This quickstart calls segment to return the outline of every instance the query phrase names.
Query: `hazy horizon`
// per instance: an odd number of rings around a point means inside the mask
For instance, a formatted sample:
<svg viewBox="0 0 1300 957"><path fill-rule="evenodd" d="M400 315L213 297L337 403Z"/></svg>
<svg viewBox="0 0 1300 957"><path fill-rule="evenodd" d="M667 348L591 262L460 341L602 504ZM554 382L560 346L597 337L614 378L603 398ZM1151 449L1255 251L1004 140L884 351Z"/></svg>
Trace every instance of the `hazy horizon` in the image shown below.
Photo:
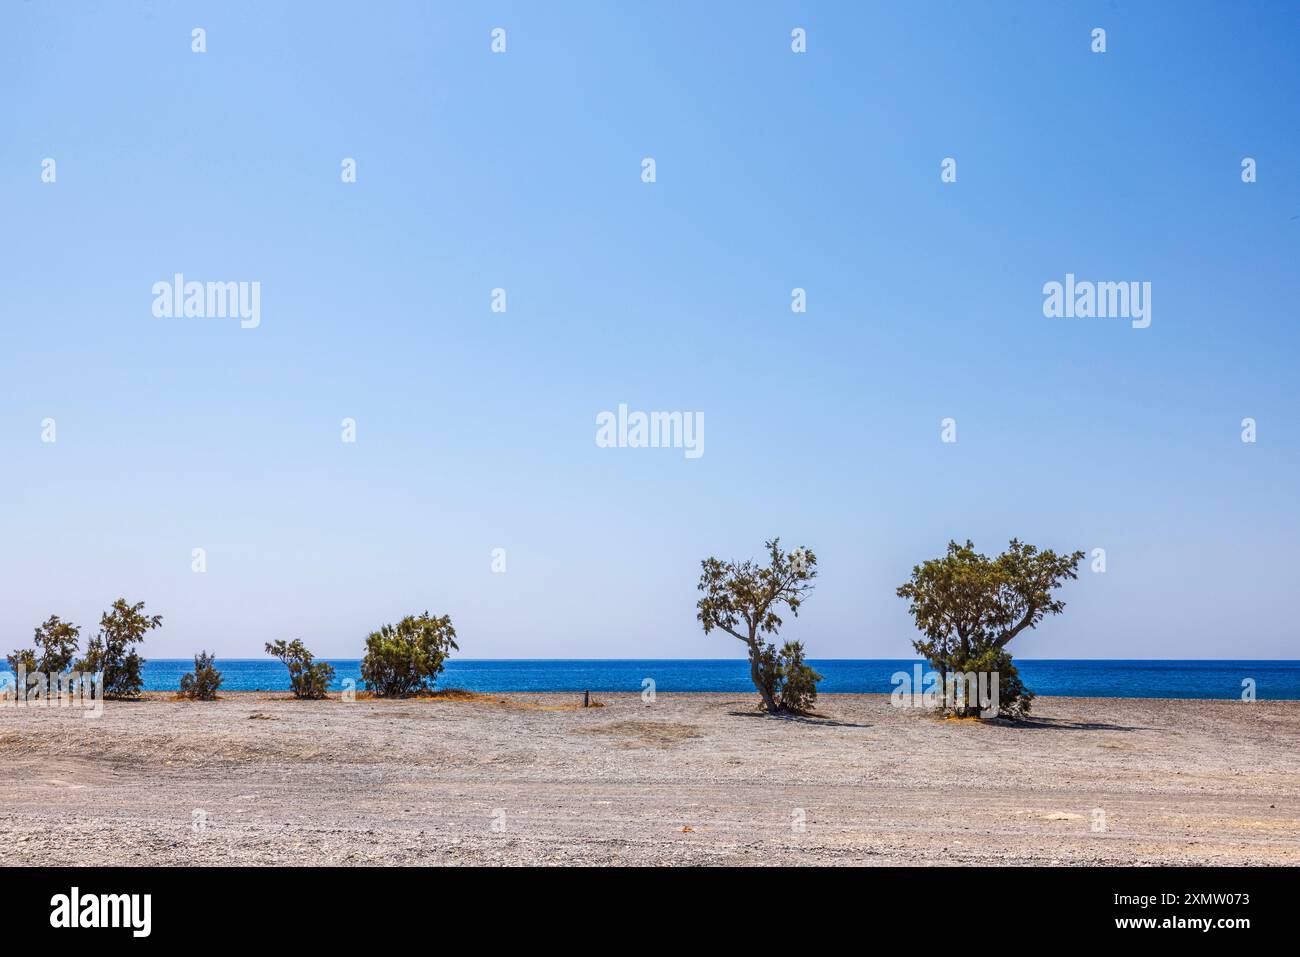
<svg viewBox="0 0 1300 957"><path fill-rule="evenodd" d="M703 633L694 617L700 559L761 557L767 537L817 552L817 590L780 632L817 660L910 659L914 628L895 587L954 538L996 555L1012 539L1090 555L1060 592L1067 609L1011 642L1014 655L1033 660L1294 660L1300 652L1291 604L1300 526L1295 368L1300 272L1300 82L1293 57L1296 8L1002 4L832 9L816 4L496 5L479 11L400 2L363 16L238 2L204 7L14 4L0 12L0 82L8 114L0 159L9 301L0 341L0 652L25 645L51 613L82 625L83 647L113 599L142 600L165 621L140 649L145 658L258 658L267 640L301 638L319 658L359 658L367 633L412 612L451 615L464 659L728 659L745 653L734 637ZM155 285L179 274L198 282L259 283L259 322L155 316ZM1149 321L1044 316L1044 284L1079 280L1150 283ZM597 418L620 408L702 415L702 450L599 447ZM807 29L807 53L791 52L791 29ZM506 53L490 51L494 27L508 30ZM1089 49L1093 28L1107 29L1106 53ZM1094 548L1106 549L1106 573L1089 570ZM191 51L193 28L206 29L206 53ZM940 181L943 159L956 159L957 181ZM806 289L806 313L791 312L793 289ZM1257 161L1258 181L1242 182L1244 157ZM507 290L507 311L492 312L493 289ZM1242 442L1244 418L1257 422L1257 442ZM57 160L57 181L42 182L44 159Z"/></svg>

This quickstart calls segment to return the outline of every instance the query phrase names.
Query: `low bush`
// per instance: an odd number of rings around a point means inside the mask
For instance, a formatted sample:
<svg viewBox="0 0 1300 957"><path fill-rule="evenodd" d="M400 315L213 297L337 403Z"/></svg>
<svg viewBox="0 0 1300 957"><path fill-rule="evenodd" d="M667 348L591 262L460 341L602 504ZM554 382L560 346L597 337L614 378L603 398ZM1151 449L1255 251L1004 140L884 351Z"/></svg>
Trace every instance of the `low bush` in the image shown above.
<svg viewBox="0 0 1300 957"><path fill-rule="evenodd" d="M222 681L222 673L215 668L215 657L202 650L194 659L194 670L181 678L179 695L187 699L208 701L215 700Z"/></svg>

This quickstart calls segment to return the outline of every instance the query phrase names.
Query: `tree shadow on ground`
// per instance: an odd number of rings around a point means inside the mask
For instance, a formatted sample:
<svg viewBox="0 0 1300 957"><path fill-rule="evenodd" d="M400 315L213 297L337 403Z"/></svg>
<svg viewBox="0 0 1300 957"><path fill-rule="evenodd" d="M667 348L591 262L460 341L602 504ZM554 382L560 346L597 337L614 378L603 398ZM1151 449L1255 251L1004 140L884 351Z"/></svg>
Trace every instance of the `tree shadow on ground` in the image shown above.
<svg viewBox="0 0 1300 957"><path fill-rule="evenodd" d="M998 719L998 723L1007 727L1029 730L1086 731L1108 731L1127 732L1157 730L1151 727L1111 724L1106 722L1079 721L1031 716L1017 721Z"/></svg>
<svg viewBox="0 0 1300 957"><path fill-rule="evenodd" d="M773 714L760 710L747 711L731 710L726 713L733 716L756 718L825 727L868 728L872 725L839 720L814 713L805 714L790 712L781 712Z"/></svg>

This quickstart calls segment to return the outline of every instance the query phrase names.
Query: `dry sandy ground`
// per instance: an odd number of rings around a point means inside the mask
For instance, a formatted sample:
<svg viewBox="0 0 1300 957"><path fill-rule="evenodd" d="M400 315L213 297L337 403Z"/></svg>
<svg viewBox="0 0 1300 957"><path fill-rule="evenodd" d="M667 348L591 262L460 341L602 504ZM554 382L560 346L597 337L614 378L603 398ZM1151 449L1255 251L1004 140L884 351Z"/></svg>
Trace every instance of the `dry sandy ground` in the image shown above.
<svg viewBox="0 0 1300 957"><path fill-rule="evenodd" d="M1147 699L1038 698L1032 725L960 722L891 707L886 696L822 695L817 719L780 719L757 714L751 695L662 693L652 705L634 695L597 695L605 708L542 710L575 702L574 695L500 695L471 700L297 702L280 695L236 692L212 703L180 703L159 695L140 703L110 703L99 721L68 711L0 708L0 837L8 864L756 864L1177 863L1300 864L1300 702L1200 702Z"/></svg>

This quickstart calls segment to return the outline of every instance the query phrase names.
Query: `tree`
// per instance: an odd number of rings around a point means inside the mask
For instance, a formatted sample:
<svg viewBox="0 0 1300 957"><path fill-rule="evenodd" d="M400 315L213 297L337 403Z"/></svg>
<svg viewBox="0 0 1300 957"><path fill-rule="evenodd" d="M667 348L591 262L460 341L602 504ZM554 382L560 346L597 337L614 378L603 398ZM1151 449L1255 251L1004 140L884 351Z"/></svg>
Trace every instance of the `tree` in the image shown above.
<svg viewBox="0 0 1300 957"><path fill-rule="evenodd" d="M368 688L378 696L400 696L433 690L437 676L444 670L444 663L451 650L459 650L455 640L455 631L449 616L433 617L427 611L418 617L408 615L395 625L385 625L367 637L366 652L361 665L361 674Z"/></svg>
<svg viewBox="0 0 1300 957"><path fill-rule="evenodd" d="M34 649L20 649L7 656L8 665L16 673L21 665L28 674L39 673L53 675L70 671L78 651L80 628L70 622L64 622L56 614L34 630Z"/></svg>
<svg viewBox="0 0 1300 957"><path fill-rule="evenodd" d="M963 546L950 540L945 556L913 567L911 579L896 590L898 595L909 600L909 610L923 636L912 644L948 682L948 674L995 672L999 675L999 714L1018 718L1028 713L1033 694L1024 688L1005 646L1024 630L1035 627L1045 616L1060 614L1066 605L1052 594L1066 579L1077 579L1077 566L1084 556L1083 550L1062 556L1012 539L1007 551L993 559L976 552L969 539ZM971 705L968 696L966 705L958 710L963 716L979 712L978 703Z"/></svg>
<svg viewBox="0 0 1300 957"><path fill-rule="evenodd" d="M180 682L180 696L194 700L215 700L222 681L222 674L215 667L215 657L202 650L194 659L194 671L184 675Z"/></svg>
<svg viewBox="0 0 1300 957"><path fill-rule="evenodd" d="M698 589L705 594L697 603L697 615L707 636L715 627L746 644L752 680L768 713L808 711L816 699L816 683L822 677L804 662L802 644L787 641L779 651L762 636L776 633L783 623L777 612L784 605L795 617L812 588L811 582L817 575L815 554L801 547L788 554L781 552L779 538L766 542L770 563L764 567L749 559L742 562L724 561L711 557L703 560Z"/></svg>
<svg viewBox="0 0 1300 957"><path fill-rule="evenodd" d="M288 642L281 640L266 643L265 649L268 654L282 661L289 670L291 691L296 699L320 699L325 697L330 683L334 677L334 668L326 662L317 662L299 639Z"/></svg>
<svg viewBox="0 0 1300 957"><path fill-rule="evenodd" d="M99 634L88 643L84 658L77 665L77 670L94 674L102 673L102 690L105 698L130 698L138 696L143 685L141 671L144 661L132 647L141 643L148 632L161 626L162 615L143 615L144 602L129 605L120 597L101 617Z"/></svg>

